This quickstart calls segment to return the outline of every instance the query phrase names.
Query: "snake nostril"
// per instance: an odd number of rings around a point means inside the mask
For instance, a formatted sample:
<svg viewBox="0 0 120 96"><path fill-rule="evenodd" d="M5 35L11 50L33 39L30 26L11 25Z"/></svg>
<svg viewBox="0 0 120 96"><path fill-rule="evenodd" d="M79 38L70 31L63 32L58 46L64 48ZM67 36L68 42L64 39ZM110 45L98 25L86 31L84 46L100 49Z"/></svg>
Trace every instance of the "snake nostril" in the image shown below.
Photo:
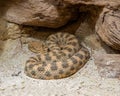
<svg viewBox="0 0 120 96"><path fill-rule="evenodd" d="M60 50L63 50L63 47L61 47Z"/></svg>
<svg viewBox="0 0 120 96"><path fill-rule="evenodd" d="M50 49L48 47L47 52L50 52Z"/></svg>

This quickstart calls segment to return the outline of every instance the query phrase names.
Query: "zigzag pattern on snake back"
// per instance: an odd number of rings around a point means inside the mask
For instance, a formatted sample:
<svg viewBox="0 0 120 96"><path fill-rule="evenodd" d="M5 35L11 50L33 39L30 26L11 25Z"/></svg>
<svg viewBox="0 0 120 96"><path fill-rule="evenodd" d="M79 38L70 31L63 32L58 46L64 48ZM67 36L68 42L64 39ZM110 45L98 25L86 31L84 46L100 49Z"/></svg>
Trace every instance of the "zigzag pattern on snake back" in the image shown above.
<svg viewBox="0 0 120 96"><path fill-rule="evenodd" d="M88 51L85 47L79 45L79 43L76 37L73 35L72 34L59 32L51 35L47 38L46 42L41 42L40 46L38 47L39 44L35 42L30 43L29 45L29 49L34 52L39 54L34 57L32 57L26 62L25 67L25 74L30 77L37 79L42 79L46 80L53 79L59 79L64 78L70 76L78 71L88 60L90 56L89 52Z"/></svg>

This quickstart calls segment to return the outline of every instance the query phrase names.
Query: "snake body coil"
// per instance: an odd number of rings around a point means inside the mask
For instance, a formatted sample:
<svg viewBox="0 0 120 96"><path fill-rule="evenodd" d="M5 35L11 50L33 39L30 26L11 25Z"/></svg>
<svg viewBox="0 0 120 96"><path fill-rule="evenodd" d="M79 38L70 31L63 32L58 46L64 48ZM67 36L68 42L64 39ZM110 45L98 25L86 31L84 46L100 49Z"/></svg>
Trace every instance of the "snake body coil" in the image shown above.
<svg viewBox="0 0 120 96"><path fill-rule="evenodd" d="M34 48L35 46L34 47L35 42L34 42L30 45L29 46L30 50L37 53L38 52L39 54L34 57L32 57L26 62L25 67L25 74L30 77L38 79L43 79L47 80L52 79L57 79L64 78L70 76L78 71L88 60L90 56L89 52L88 51L85 47L79 45L79 43L77 39L74 35L68 33L64 33L58 32L60 33L53 34L49 36L45 42L41 44L41 48Z"/></svg>

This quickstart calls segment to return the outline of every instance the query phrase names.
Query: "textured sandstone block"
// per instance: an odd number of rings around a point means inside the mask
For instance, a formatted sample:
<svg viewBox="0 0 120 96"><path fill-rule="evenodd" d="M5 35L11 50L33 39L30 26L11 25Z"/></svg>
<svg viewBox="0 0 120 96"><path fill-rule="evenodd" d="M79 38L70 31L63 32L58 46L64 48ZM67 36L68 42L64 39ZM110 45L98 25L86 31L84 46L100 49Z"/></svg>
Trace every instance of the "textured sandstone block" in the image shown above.
<svg viewBox="0 0 120 96"><path fill-rule="evenodd" d="M120 4L120 1L118 0L64 0L64 2L75 5L76 4L81 4L92 5L90 4L95 5L103 6L111 3L115 3Z"/></svg>
<svg viewBox="0 0 120 96"><path fill-rule="evenodd" d="M119 78L120 80L120 54L95 54L94 56L95 60L95 64L96 64L100 75L103 77L115 78Z"/></svg>
<svg viewBox="0 0 120 96"><path fill-rule="evenodd" d="M104 8L103 12L101 13L96 25L96 31L102 40L108 45L117 50L120 50L120 2L119 5L111 6L107 6L107 8Z"/></svg>
<svg viewBox="0 0 120 96"><path fill-rule="evenodd" d="M57 0L17 0L19 1L14 1L13 4L9 4L9 7L6 13L6 17L5 17L8 21L13 22L19 24L27 25L38 26L48 27L52 28L56 28L64 25L70 20L73 18L74 12L73 8L67 8L65 4L64 4L59 0L55 1Z"/></svg>

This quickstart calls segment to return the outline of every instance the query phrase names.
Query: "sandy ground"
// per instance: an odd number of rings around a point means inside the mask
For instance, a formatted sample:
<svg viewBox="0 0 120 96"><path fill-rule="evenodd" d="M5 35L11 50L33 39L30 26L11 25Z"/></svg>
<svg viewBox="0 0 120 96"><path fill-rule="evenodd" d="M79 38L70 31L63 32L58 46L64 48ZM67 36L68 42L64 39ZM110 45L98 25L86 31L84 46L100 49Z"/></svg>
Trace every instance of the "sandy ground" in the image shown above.
<svg viewBox="0 0 120 96"><path fill-rule="evenodd" d="M68 78L61 79L57 80L40 80L34 79L27 77L24 73L24 65L26 60L33 55L35 55L27 49L27 44L25 44L21 45L20 40L21 39L12 40L8 39L10 40L7 40L4 46L4 51L1 56L0 59L0 96L120 96L120 80L116 79L101 78L98 73L97 68L92 57L91 58L87 63L80 71Z"/></svg>

